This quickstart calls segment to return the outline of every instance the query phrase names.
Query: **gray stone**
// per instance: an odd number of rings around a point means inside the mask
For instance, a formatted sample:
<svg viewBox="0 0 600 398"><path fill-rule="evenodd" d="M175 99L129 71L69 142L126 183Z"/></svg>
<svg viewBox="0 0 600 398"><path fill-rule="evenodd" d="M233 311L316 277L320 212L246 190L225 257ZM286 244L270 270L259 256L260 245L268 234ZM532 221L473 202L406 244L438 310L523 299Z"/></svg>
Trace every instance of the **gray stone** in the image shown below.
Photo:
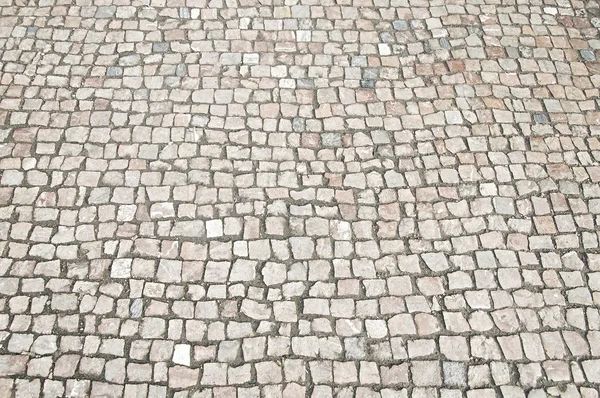
<svg viewBox="0 0 600 398"><path fill-rule="evenodd" d="M157 53L164 53L168 51L170 46L169 47L169 43L165 42L160 42L158 43L153 43L152 48L152 52Z"/></svg>
<svg viewBox="0 0 600 398"><path fill-rule="evenodd" d="M377 68L364 68L363 71L362 75L363 79L375 79L379 78L379 76L380 70Z"/></svg>
<svg viewBox="0 0 600 398"><path fill-rule="evenodd" d="M116 6L99 6L97 9L95 16L97 18L113 18L116 12Z"/></svg>
<svg viewBox="0 0 600 398"><path fill-rule="evenodd" d="M580 55L583 60L588 62L592 62L596 60L596 57L593 51L591 50L580 50Z"/></svg>
<svg viewBox="0 0 600 398"><path fill-rule="evenodd" d="M466 387L467 383L467 368L465 363L457 362L443 362L443 375L444 383L449 387L456 387L461 388Z"/></svg>
<svg viewBox="0 0 600 398"><path fill-rule="evenodd" d="M176 68L176 76L181 77L183 77L187 75L187 65L185 64L178 64Z"/></svg>
<svg viewBox="0 0 600 398"><path fill-rule="evenodd" d="M297 80L297 88L302 89L312 89L315 87L314 80L311 78L302 78Z"/></svg>
<svg viewBox="0 0 600 398"><path fill-rule="evenodd" d="M392 25L395 30L399 30L401 31L409 29L409 25L408 21L402 20L394 20L392 23Z"/></svg>
<svg viewBox="0 0 600 398"><path fill-rule="evenodd" d="M375 88L375 80L361 80L360 83L361 87L364 88Z"/></svg>
<svg viewBox="0 0 600 398"><path fill-rule="evenodd" d="M519 46L518 49L522 57L527 58L532 58L533 56L533 48L526 46Z"/></svg>
<svg viewBox="0 0 600 398"><path fill-rule="evenodd" d="M324 146L331 147L340 147L342 144L342 137L340 133L324 133L322 134L321 135L321 141Z"/></svg>
<svg viewBox="0 0 600 398"><path fill-rule="evenodd" d="M130 317L133 318L140 318L142 314L143 310L143 302L141 298L137 298L132 300L130 307Z"/></svg>
<svg viewBox="0 0 600 398"><path fill-rule="evenodd" d="M304 132L306 128L306 122L305 118L297 117L295 117L292 121L292 127L295 132Z"/></svg>
<svg viewBox="0 0 600 398"><path fill-rule="evenodd" d="M351 65L355 67L366 67L367 65L367 57L363 55L359 56L352 56L351 61Z"/></svg>
<svg viewBox="0 0 600 398"><path fill-rule="evenodd" d="M180 18L187 19L188 19L191 17L190 10L188 7L180 7L179 10L179 14Z"/></svg>
<svg viewBox="0 0 600 398"><path fill-rule="evenodd" d="M547 124L549 121L547 114L541 113L535 113L533 116L535 122L539 124Z"/></svg>

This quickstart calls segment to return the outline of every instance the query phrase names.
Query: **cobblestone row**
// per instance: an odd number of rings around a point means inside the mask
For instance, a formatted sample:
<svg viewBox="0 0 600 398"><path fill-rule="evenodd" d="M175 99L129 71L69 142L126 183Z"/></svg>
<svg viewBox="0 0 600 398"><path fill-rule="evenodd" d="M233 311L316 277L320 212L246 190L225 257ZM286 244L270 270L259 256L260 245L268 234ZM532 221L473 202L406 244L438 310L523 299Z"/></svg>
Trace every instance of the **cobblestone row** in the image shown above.
<svg viewBox="0 0 600 398"><path fill-rule="evenodd" d="M0 395L4 397L151 397L155 398L256 397L440 397L571 397L598 398L600 379L600 2L590 0L0 0Z"/></svg>

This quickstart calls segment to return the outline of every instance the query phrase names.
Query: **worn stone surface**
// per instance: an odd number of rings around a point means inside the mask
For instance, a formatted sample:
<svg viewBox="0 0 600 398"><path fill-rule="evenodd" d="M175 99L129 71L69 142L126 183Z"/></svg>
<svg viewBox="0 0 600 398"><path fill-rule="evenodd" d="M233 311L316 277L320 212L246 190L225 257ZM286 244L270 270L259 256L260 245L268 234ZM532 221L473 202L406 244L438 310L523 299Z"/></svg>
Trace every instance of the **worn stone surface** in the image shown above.
<svg viewBox="0 0 600 398"><path fill-rule="evenodd" d="M230 397L597 397L600 380L600 4L595 0L286 0L130 0L0 0L0 397L136 397L171 398Z"/></svg>

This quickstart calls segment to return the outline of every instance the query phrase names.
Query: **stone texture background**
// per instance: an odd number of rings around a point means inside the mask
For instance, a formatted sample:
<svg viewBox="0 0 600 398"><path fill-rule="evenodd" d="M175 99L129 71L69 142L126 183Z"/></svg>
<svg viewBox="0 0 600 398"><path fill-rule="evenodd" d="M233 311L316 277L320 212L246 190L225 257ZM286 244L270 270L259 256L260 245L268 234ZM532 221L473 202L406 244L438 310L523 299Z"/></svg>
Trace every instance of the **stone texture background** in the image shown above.
<svg viewBox="0 0 600 398"><path fill-rule="evenodd" d="M600 379L600 98L600 9L597 1L551 0L0 0L0 394L4 397L369 397L574 397L597 398Z"/></svg>

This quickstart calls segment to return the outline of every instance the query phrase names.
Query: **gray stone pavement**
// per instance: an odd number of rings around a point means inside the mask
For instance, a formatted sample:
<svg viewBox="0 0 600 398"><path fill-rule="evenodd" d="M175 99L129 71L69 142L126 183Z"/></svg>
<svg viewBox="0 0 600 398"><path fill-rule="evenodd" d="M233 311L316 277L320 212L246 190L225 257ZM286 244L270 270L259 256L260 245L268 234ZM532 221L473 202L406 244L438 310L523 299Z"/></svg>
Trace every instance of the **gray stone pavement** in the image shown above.
<svg viewBox="0 0 600 398"><path fill-rule="evenodd" d="M382 397L486 398L491 397L597 397L600 380L600 3L591 0L0 0L0 397L179 397Z"/></svg>

